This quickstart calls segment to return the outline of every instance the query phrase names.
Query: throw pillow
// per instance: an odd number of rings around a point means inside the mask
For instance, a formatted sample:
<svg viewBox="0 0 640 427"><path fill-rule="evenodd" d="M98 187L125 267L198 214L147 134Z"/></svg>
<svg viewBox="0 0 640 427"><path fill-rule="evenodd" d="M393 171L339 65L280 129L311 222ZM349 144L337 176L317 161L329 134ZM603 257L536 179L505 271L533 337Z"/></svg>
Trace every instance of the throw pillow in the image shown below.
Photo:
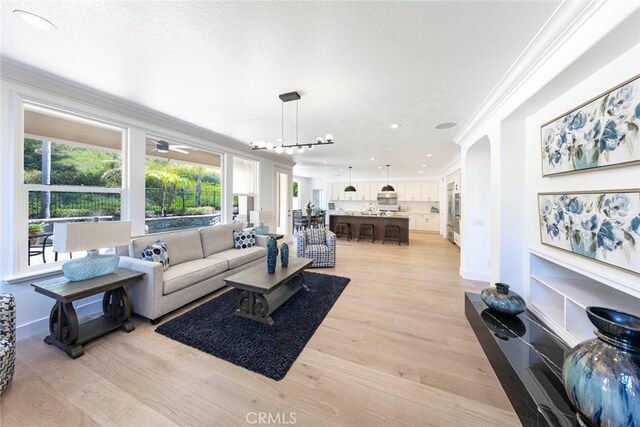
<svg viewBox="0 0 640 427"><path fill-rule="evenodd" d="M159 240L152 244L147 246L142 252L141 258L146 261L154 262L158 262L162 264L163 270L167 270L170 266L170 262L169 253L165 242Z"/></svg>
<svg viewBox="0 0 640 427"><path fill-rule="evenodd" d="M325 230L321 229L310 229L306 231L307 235L307 244L312 245L317 245L321 244L324 245L326 237L325 236Z"/></svg>
<svg viewBox="0 0 640 427"><path fill-rule="evenodd" d="M242 249L252 247L256 245L256 239L254 230L244 230L242 231L233 231L234 235L235 249Z"/></svg>

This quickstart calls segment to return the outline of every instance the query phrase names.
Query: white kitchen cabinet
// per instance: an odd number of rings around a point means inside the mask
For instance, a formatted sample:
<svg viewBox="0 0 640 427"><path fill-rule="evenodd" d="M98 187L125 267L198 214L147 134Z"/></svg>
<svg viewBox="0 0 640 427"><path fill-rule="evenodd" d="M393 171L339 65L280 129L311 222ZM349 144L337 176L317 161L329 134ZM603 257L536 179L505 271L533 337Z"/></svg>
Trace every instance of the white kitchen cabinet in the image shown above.
<svg viewBox="0 0 640 427"><path fill-rule="evenodd" d="M427 231L438 232L440 231L440 219L438 214L429 214L428 217L427 227Z"/></svg>
<svg viewBox="0 0 640 427"><path fill-rule="evenodd" d="M416 224L417 214L409 214L409 229L411 230L415 230L416 228Z"/></svg>
<svg viewBox="0 0 640 427"><path fill-rule="evenodd" d="M428 229L428 222L429 218L428 214L417 214L416 217L416 230L421 231L427 231Z"/></svg>
<svg viewBox="0 0 640 427"><path fill-rule="evenodd" d="M421 183L420 192L420 201L438 201L439 199L438 188L439 190L439 185L437 181L426 181Z"/></svg>
<svg viewBox="0 0 640 427"><path fill-rule="evenodd" d="M344 200L344 185L339 182L335 182L330 184L330 191L331 195L330 200L338 201L343 200Z"/></svg>
<svg viewBox="0 0 640 427"><path fill-rule="evenodd" d="M398 201L404 201L408 200L406 194L406 183L404 182L399 182L393 185L397 194L398 198Z"/></svg>
<svg viewBox="0 0 640 427"><path fill-rule="evenodd" d="M352 185L356 188L356 192L345 192L344 189L350 184L346 183L342 188L343 200L350 201L355 201L360 200L359 197L362 191L361 190L361 186L362 185L353 183L350 185Z"/></svg>

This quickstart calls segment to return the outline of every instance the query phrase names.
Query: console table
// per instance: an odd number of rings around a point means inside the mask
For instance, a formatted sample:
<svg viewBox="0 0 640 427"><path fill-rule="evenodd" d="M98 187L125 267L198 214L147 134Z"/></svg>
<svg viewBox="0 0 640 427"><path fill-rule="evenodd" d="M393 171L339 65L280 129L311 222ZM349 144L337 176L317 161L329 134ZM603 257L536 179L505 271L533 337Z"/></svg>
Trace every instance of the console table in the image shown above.
<svg viewBox="0 0 640 427"><path fill-rule="evenodd" d="M32 283L35 291L57 300L50 313L49 324L50 335L43 339L45 343L56 346L64 351L73 359L80 357L84 354L83 344L118 328L126 332L131 332L136 328L129 319L131 312L131 303L124 286L140 279L145 273L119 268L116 272L86 280L72 282L63 277ZM103 301L103 316L80 324L72 302L104 292Z"/></svg>

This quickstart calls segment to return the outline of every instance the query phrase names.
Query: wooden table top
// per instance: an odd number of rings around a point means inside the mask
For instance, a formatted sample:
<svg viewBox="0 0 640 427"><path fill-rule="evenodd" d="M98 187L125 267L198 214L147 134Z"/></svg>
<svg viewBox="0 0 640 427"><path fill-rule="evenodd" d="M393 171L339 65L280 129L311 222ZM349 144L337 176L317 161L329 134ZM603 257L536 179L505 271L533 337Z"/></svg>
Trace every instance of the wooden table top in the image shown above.
<svg viewBox="0 0 640 427"><path fill-rule="evenodd" d="M106 291L121 287L123 283L144 276L144 273L123 268L119 268L113 273L82 281L70 281L64 277L60 277L32 283L36 292L43 294L62 302L70 302Z"/></svg>
<svg viewBox="0 0 640 427"><path fill-rule="evenodd" d="M267 294L305 269L313 263L313 259L301 258L290 256L289 263L287 268L283 268L278 259L275 273L271 274L267 272L266 262L258 264L226 278L225 283L229 286L240 289L263 294Z"/></svg>

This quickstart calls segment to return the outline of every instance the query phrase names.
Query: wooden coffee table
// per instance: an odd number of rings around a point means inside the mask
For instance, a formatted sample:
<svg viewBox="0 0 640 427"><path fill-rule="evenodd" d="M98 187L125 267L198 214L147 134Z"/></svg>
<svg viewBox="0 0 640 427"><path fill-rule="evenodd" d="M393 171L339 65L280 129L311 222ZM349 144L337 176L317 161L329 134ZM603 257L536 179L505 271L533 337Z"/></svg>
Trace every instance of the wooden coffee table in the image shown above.
<svg viewBox="0 0 640 427"><path fill-rule="evenodd" d="M271 325L275 324L270 315L302 288L308 290L302 279L303 271L312 264L314 260L305 258L290 257L288 267L284 268L278 263L275 273L271 274L267 272L266 262L254 266L226 278L225 284L243 291L237 301L237 309L233 314ZM301 280L291 280L299 276Z"/></svg>

